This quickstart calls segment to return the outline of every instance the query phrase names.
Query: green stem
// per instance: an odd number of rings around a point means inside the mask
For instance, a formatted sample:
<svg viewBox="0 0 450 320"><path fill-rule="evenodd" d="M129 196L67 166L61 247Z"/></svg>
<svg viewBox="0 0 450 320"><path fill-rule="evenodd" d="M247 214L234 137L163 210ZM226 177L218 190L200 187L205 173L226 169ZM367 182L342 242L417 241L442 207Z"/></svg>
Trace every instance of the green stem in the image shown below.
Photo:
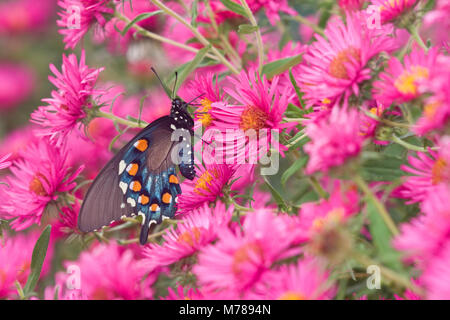
<svg viewBox="0 0 450 320"><path fill-rule="evenodd" d="M407 149L420 152L428 152L428 149L411 144L401 139L394 134L392 136L392 141L400 145L401 145ZM438 150L438 148L434 147L429 148L433 150Z"/></svg>
<svg viewBox="0 0 450 320"><path fill-rule="evenodd" d="M406 123L403 123L391 121L390 120L381 118L374 114L366 110L362 109L361 109L365 114L366 115L371 118L389 126L393 127L408 128L408 129L412 126Z"/></svg>
<svg viewBox="0 0 450 320"><path fill-rule="evenodd" d="M143 28L137 24L136 23L133 27L139 34L145 37L175 46L185 50L196 54L199 50L193 47L187 45L159 35L149 31ZM116 11L114 15L119 19L123 21L127 24L128 24L132 21L120 13ZM207 57L213 59L217 61L221 61L215 56L216 55L206 54Z"/></svg>
<svg viewBox="0 0 450 320"><path fill-rule="evenodd" d="M381 275L387 279L405 288L410 290L423 297L425 292L420 288L415 285L410 281L402 275L386 267L381 265L375 261L366 256L356 252L354 252L352 256L357 262L366 267L373 265L379 266Z"/></svg>
<svg viewBox="0 0 450 320"><path fill-rule="evenodd" d="M97 117L101 117L109 119L121 124L123 124L129 127L136 128L143 128L147 126L147 123L141 121L141 124L119 117L111 113L109 113L98 110L95 114Z"/></svg>
<svg viewBox="0 0 450 320"><path fill-rule="evenodd" d="M239 74L239 72L214 46L200 33L198 29L193 27L190 23L171 9L158 0L151 0L151 2L162 10L167 14L171 16L177 20L189 29L200 42L206 47L211 45L211 50L216 57L221 62L231 70L234 74Z"/></svg>
<svg viewBox="0 0 450 320"><path fill-rule="evenodd" d="M251 10L248 5L246 0L241 0L241 4L242 4L246 12L248 18L252 26L256 27L257 28L255 32L256 37L256 41L258 53L258 70L261 75L262 71L262 70L264 62L264 51L262 38L260 28L259 28L256 20Z"/></svg>
<svg viewBox="0 0 450 320"><path fill-rule="evenodd" d="M407 29L411 35L418 44L420 46L427 52L428 51L428 47L426 45L423 41L418 32L418 28L416 26L412 25L408 27L407 28Z"/></svg>
<svg viewBox="0 0 450 320"><path fill-rule="evenodd" d="M313 176L312 176L307 179L315 191L321 198L326 199L328 198L328 194L327 193L323 188L317 179Z"/></svg>
<svg viewBox="0 0 450 320"><path fill-rule="evenodd" d="M355 175L354 180L355 182L368 198L372 201L386 225L394 236L398 235L399 233L396 225L389 214L385 207L380 201L360 175Z"/></svg>

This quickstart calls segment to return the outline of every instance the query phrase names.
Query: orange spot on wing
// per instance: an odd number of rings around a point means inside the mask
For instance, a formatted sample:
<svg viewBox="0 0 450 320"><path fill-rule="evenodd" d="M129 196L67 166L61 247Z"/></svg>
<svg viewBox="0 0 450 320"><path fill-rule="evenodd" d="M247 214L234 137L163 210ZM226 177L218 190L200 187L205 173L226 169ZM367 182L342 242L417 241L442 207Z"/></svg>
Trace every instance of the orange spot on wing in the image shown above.
<svg viewBox="0 0 450 320"><path fill-rule="evenodd" d="M140 202L143 206L144 205L148 204L150 200L149 197L145 196L146 195L141 195L140 198Z"/></svg>
<svg viewBox="0 0 450 320"><path fill-rule="evenodd" d="M135 149L137 149L142 152L146 150L148 148L148 144L147 140L143 139L139 140L133 145L137 148Z"/></svg>
<svg viewBox="0 0 450 320"><path fill-rule="evenodd" d="M130 184L130 188L135 192L136 192L140 191L142 187L140 182L136 180L134 181Z"/></svg>
<svg viewBox="0 0 450 320"><path fill-rule="evenodd" d="M164 193L162 197L162 202L166 204L170 204L172 196L168 193Z"/></svg>
<svg viewBox="0 0 450 320"><path fill-rule="evenodd" d="M159 207L158 204L155 203L150 206L150 210L154 212L158 211Z"/></svg>
<svg viewBox="0 0 450 320"><path fill-rule="evenodd" d="M178 184L179 183L178 178L174 175L170 175L169 180L170 183L173 183Z"/></svg>
<svg viewBox="0 0 450 320"><path fill-rule="evenodd" d="M128 174L132 176L135 176L136 175L139 168L138 164L131 164L128 169Z"/></svg>

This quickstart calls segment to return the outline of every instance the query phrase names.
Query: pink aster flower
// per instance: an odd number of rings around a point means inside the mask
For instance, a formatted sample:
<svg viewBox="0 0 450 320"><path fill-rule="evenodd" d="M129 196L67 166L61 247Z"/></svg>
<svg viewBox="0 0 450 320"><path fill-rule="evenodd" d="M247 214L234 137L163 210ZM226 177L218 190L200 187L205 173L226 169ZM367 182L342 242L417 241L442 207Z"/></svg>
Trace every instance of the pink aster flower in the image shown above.
<svg viewBox="0 0 450 320"><path fill-rule="evenodd" d="M306 132L311 141L306 144L304 148L306 153L310 156L306 171L309 174L319 171L328 172L331 168L341 166L347 162L351 158L358 156L361 150L365 137L359 133L361 124L359 112L353 109L348 110L340 108L333 108L329 116L307 125Z"/></svg>
<svg viewBox="0 0 450 320"><path fill-rule="evenodd" d="M316 35L317 41L312 44L304 56L304 61L297 75L297 81L305 94L304 98L311 104L326 100L338 100L342 96L347 97L352 94L359 95L359 84L364 81L370 79L370 70L367 66L368 61L383 51L391 51L395 44L394 40L378 30L369 30L364 16L356 13L347 13L345 25L340 18L336 18L329 22L325 30L326 39L320 35Z"/></svg>
<svg viewBox="0 0 450 320"><path fill-rule="evenodd" d="M426 290L426 298L429 300L450 300L450 268L449 264L450 258L450 241L447 239L442 248L440 254L432 259L424 271L420 279L423 283Z"/></svg>
<svg viewBox="0 0 450 320"><path fill-rule="evenodd" d="M329 278L329 274L318 260L309 257L299 260L296 264L290 265L285 265L276 270L268 272L263 278L255 290L257 293L248 297L254 299L275 300L328 300L333 298L336 291Z"/></svg>
<svg viewBox="0 0 450 320"><path fill-rule="evenodd" d="M450 57L439 54L436 65L428 80L419 90L432 95L425 100L425 104L422 115L418 120L412 130L417 134L422 136L431 132L445 132L446 128L450 122L450 88L448 84L450 80Z"/></svg>
<svg viewBox="0 0 450 320"><path fill-rule="evenodd" d="M11 162L7 160L11 157L11 154L8 154L0 158L0 170L3 169L8 168L11 164Z"/></svg>
<svg viewBox="0 0 450 320"><path fill-rule="evenodd" d="M71 174L67 162L68 155L65 146L57 147L50 144L45 139L36 144L32 144L21 153L21 159L15 161L10 168L11 174L4 179L8 186L2 186L0 190L0 196L1 200L0 209L1 216L6 219L16 219L9 225L16 230L22 230L30 226L35 223L39 224L43 214L48 204L58 199L60 194L72 190L76 185L74 181L83 168L81 167Z"/></svg>
<svg viewBox="0 0 450 320"><path fill-rule="evenodd" d="M347 10L360 10L362 7L365 1L366 0L338 0L338 4L342 9Z"/></svg>
<svg viewBox="0 0 450 320"><path fill-rule="evenodd" d="M12 236L4 235L0 242L0 299L8 299L17 298L17 289L14 283L17 281L24 287L30 272L31 260L34 246L38 238L39 234L35 233L29 234L19 234ZM49 246L44 262L43 268L41 273L41 277L45 275L49 270L53 251L51 246Z"/></svg>
<svg viewBox="0 0 450 320"><path fill-rule="evenodd" d="M450 21L448 18L448 12L450 12L450 1L446 0L437 0L436 5L434 9L426 13L423 19L423 25L420 32L425 34L424 38L433 40L433 44L440 45L447 45L447 49L450 42L449 34L450 26Z"/></svg>
<svg viewBox="0 0 450 320"><path fill-rule="evenodd" d="M270 269L275 261L297 254L299 250L290 248L295 235L287 231L286 221L268 210L259 210L247 214L241 231L238 227L233 230L223 229L219 234L219 240L214 244L210 245L202 250L199 255L198 264L194 266L193 271L197 277L199 284L206 290L213 290L218 291L225 290L242 294L249 290L260 280L262 275Z"/></svg>
<svg viewBox="0 0 450 320"><path fill-rule="evenodd" d="M168 295L163 299L168 300L238 300L238 297L232 292L226 290L220 291L206 291L202 289L195 289L180 285L177 285L175 290L169 287L168 290Z"/></svg>
<svg viewBox="0 0 450 320"><path fill-rule="evenodd" d="M246 158L259 158L269 146L283 153L287 148L279 144L274 137L272 130L279 132L284 129L293 127L296 123L282 123L283 115L291 98L291 87L279 87L279 77L274 77L270 84L266 77L258 74L252 68L248 73L244 70L240 75L226 78L233 87L224 88L225 92L235 101L233 105L222 102L213 103L210 112L213 119L212 129L221 131L223 133L213 137L218 144L218 148L222 148L223 154L230 158L227 163L239 163L242 155ZM252 132L253 136L245 136Z"/></svg>
<svg viewBox="0 0 450 320"><path fill-rule="evenodd" d="M193 181L187 180L183 181L182 185L181 185L183 192L178 199L178 208L177 212L180 214L186 214L195 209L201 207L206 203L211 203L216 201L219 197L223 196L223 189L231 180L236 170L226 164L218 164L214 162L209 163L205 163L205 167L201 164L197 164L197 168L198 168L196 177Z"/></svg>
<svg viewBox="0 0 450 320"><path fill-rule="evenodd" d="M445 136L442 137L437 145L439 148L438 152L430 149L428 153L421 152L417 152L417 156L409 156L408 158L409 166L402 165L401 169L413 175L411 176L407 176L401 188L395 194L409 200L407 204L423 201L427 196L427 194L440 184L450 184L450 137Z"/></svg>
<svg viewBox="0 0 450 320"><path fill-rule="evenodd" d="M6 110L15 107L27 99L31 94L35 86L35 76L33 70L25 66L8 63L0 63L0 110Z"/></svg>
<svg viewBox="0 0 450 320"><path fill-rule="evenodd" d="M310 241L316 235L320 233L325 229L332 228L346 223L347 220L359 212L359 199L357 190L354 187L347 190L343 189L339 184L336 184L329 198L316 203L306 203L302 204L298 226L301 230L300 235L301 242Z"/></svg>
<svg viewBox="0 0 450 320"><path fill-rule="evenodd" d="M30 144L37 142L38 138L37 139L34 133L35 127L32 123L27 125L9 132L0 143L0 154L11 154L10 160L12 161L17 159L25 148Z"/></svg>
<svg viewBox="0 0 450 320"><path fill-rule="evenodd" d="M141 299L151 299L153 295L153 291L151 286L156 279L156 273L146 277L145 271L131 249L122 247L112 242L108 244L103 244L96 246L90 250L82 252L78 261L67 261L64 263L68 272L61 272L56 274L57 284L53 287L47 288L45 294L45 299L54 299L56 289L58 289L59 299L66 299L110 300L115 299L132 300Z"/></svg>
<svg viewBox="0 0 450 320"><path fill-rule="evenodd" d="M409 260L417 261L422 270L426 264L441 253L444 245L449 242L450 228L450 223L448 217L448 200L450 196L450 186L445 184L441 184L428 194L426 198L421 204L421 210L423 213L409 222L401 225L401 234L394 239L394 247L399 250L404 252L406 258Z"/></svg>
<svg viewBox="0 0 450 320"><path fill-rule="evenodd" d="M412 10L419 1L417 0L371 0L372 4L379 6L380 12L381 23L387 23L397 19L411 10Z"/></svg>
<svg viewBox="0 0 450 320"><path fill-rule="evenodd" d="M95 69L89 68L85 63L85 53L83 49L79 63L75 54L71 54L67 57L63 54L63 59L62 72L60 73L52 63L50 68L56 77L49 76L49 80L59 89L52 91L52 98L42 100L49 104L46 106L41 106L31 114L31 121L46 127L40 131L40 135L54 138L67 135L72 129L84 127L81 121L87 116L86 110L91 107L94 99L103 92L94 88L98 75L105 68Z"/></svg>
<svg viewBox="0 0 450 320"><path fill-rule="evenodd" d="M361 134L367 137L374 137L373 143L381 145L385 145L389 144L389 141L381 140L378 139L377 132L380 123L381 122L365 114L362 114L361 125L361 129L360 127ZM382 118L384 112L385 112L386 108L384 105L375 100L365 103L364 103L362 107L372 114L380 118ZM390 113L395 113L394 111Z"/></svg>
<svg viewBox="0 0 450 320"><path fill-rule="evenodd" d="M437 48L432 48L427 54L420 48L415 47L409 55L405 56L403 65L396 57L391 57L386 70L380 74L380 80L374 82L374 88L373 93L375 98L387 106L390 106L393 102L400 104L418 98L421 94L419 87L423 82L428 80L430 75L435 65L438 52Z"/></svg>
<svg viewBox="0 0 450 320"><path fill-rule="evenodd" d="M57 22L58 27L60 27L59 33L64 36L65 49L69 48L74 49L88 31L93 24L98 23L102 26L107 22L103 16L104 13L113 13L113 9L106 7L111 0L60 0L57 4L61 7L61 11L57 14L61 17Z"/></svg>
<svg viewBox="0 0 450 320"><path fill-rule="evenodd" d="M39 1L31 0L9 0L0 2L0 35L5 34L15 34L27 32L31 33L41 31L44 27L48 26L48 23L54 11L55 4L53 0L43 0Z"/></svg>
<svg viewBox="0 0 450 320"><path fill-rule="evenodd" d="M143 250L144 261L148 270L152 271L157 267L170 265L184 258L192 255L216 239L218 232L230 222L233 211L233 206L226 210L224 203L218 202L213 210L206 205L192 212L178 223L176 228L170 228L163 236L164 241L162 244L152 243L148 244Z"/></svg>

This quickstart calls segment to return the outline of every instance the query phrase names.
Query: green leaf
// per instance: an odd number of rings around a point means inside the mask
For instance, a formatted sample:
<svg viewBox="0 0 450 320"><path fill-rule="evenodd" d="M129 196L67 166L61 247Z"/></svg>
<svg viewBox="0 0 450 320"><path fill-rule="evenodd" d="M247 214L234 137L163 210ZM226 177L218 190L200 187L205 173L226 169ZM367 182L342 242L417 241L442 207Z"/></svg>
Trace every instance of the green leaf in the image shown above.
<svg viewBox="0 0 450 320"><path fill-rule="evenodd" d="M383 154L377 159L369 159L364 162L362 166L362 171L361 173L364 180L369 181L392 181L401 177L405 175L404 171L399 168L404 162L404 160L399 158Z"/></svg>
<svg viewBox="0 0 450 320"><path fill-rule="evenodd" d="M294 174L299 170L304 167L305 164L307 163L308 157L304 156L304 157L299 158L287 169L285 171L282 175L281 178L281 183L284 185L290 177Z"/></svg>
<svg viewBox="0 0 450 320"><path fill-rule="evenodd" d="M238 29L238 33L243 34L248 34L256 32L258 30L258 26L254 26L249 24L241 24L243 25L239 25Z"/></svg>
<svg viewBox="0 0 450 320"><path fill-rule="evenodd" d="M263 66L262 73L264 75L269 79L273 78L274 76L282 73L288 70L292 67L298 64L302 61L302 54L292 57L285 58L268 63Z"/></svg>
<svg viewBox="0 0 450 320"><path fill-rule="evenodd" d="M162 10L157 10L157 11L145 13L140 14L130 21L121 32L122 36L124 36L133 25L141 21L149 18L155 15L159 14L163 12Z"/></svg>
<svg viewBox="0 0 450 320"><path fill-rule="evenodd" d="M245 17L247 17L247 15L245 9L240 5L230 0L220 0L225 7L231 11Z"/></svg>
<svg viewBox="0 0 450 320"><path fill-rule="evenodd" d="M49 224L41 234L35 245L33 250L30 271L30 275L29 275L25 286L23 290L26 298L34 289L39 279L42 268L46 255L50 237L51 226Z"/></svg>
<svg viewBox="0 0 450 320"><path fill-rule="evenodd" d="M193 27L197 27L198 8L198 0L194 0L191 7L191 24Z"/></svg>
<svg viewBox="0 0 450 320"><path fill-rule="evenodd" d="M400 261L400 255L397 251L392 248L391 243L391 233L372 201L368 201L367 206L368 217L370 222L369 227L370 232L372 236L373 243L377 251L379 256L382 263L391 268L397 271L402 271L402 265Z"/></svg>
<svg viewBox="0 0 450 320"><path fill-rule="evenodd" d="M303 94L300 90L299 86L298 86L296 81L294 77L292 72L292 68L289 69L289 74L290 80L295 90L299 101L302 108L303 109L305 108L305 104L303 100Z"/></svg>
<svg viewBox="0 0 450 320"><path fill-rule="evenodd" d="M200 64L212 46L208 45L200 50L198 52L192 61L185 65L183 69L179 72L177 81L176 85L174 89L174 95L176 95L180 87L192 71L194 71Z"/></svg>
<svg viewBox="0 0 450 320"><path fill-rule="evenodd" d="M269 189L274 199L277 204L278 208L283 211L287 211L288 209L288 207L285 202L283 198L277 190L275 189L266 176L263 176L263 178Z"/></svg>

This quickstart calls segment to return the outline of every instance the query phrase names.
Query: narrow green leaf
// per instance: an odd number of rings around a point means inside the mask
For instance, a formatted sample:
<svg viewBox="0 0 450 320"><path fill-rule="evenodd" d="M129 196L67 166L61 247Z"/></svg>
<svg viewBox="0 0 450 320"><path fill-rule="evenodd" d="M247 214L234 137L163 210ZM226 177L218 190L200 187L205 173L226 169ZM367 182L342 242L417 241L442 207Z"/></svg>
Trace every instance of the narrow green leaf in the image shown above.
<svg viewBox="0 0 450 320"><path fill-rule="evenodd" d="M362 170L361 174L365 181L391 181L401 177L405 175L405 172L399 167L406 161L403 159L382 154L381 153L379 159L370 159L365 161L362 166Z"/></svg>
<svg viewBox="0 0 450 320"><path fill-rule="evenodd" d="M245 9L240 5L230 0L220 0L225 7L231 11L245 17L247 17L247 15Z"/></svg>
<svg viewBox="0 0 450 320"><path fill-rule="evenodd" d="M303 100L303 93L301 92L299 87L294 77L292 72L292 68L289 69L289 74L290 80L295 90L299 101L302 108L303 110L305 107L305 103Z"/></svg>
<svg viewBox="0 0 450 320"><path fill-rule="evenodd" d="M141 21L149 18L155 15L159 14L163 12L162 10L156 10L158 11L144 13L140 14L130 21L121 32L122 36L124 36L133 25Z"/></svg>
<svg viewBox="0 0 450 320"><path fill-rule="evenodd" d="M378 211L372 202L368 200L367 207L368 217L370 222L369 227L373 242L378 253L382 263L391 268L397 271L402 271L402 265L400 261L400 255L397 251L392 248L391 243L392 237L390 231L384 222Z"/></svg>
<svg viewBox="0 0 450 320"><path fill-rule="evenodd" d="M305 164L307 163L308 157L304 156L304 157L299 158L287 169L285 171L281 177L281 183L284 185L290 177L294 174L299 170L304 167Z"/></svg>
<svg viewBox="0 0 450 320"><path fill-rule="evenodd" d="M248 34L256 32L258 30L258 26L254 26L249 24L241 24L243 25L239 25L238 29L238 33L243 34Z"/></svg>
<svg viewBox="0 0 450 320"><path fill-rule="evenodd" d="M271 193L274 199L277 204L279 209L283 211L287 211L288 208L283 198L277 190L275 189L266 176L263 176L263 180L264 179L267 186L268 186Z"/></svg>
<svg viewBox="0 0 450 320"><path fill-rule="evenodd" d="M51 227L52 226L48 225L41 234L35 245L33 250L30 270L30 274L28 278L25 286L23 289L26 298L34 289L39 279L42 268L46 255L50 237Z"/></svg>
<svg viewBox="0 0 450 320"><path fill-rule="evenodd" d="M267 63L263 66L262 73L263 74L269 79L273 78L276 75L280 74L284 72L290 68L298 64L302 61L302 54L292 57L285 58Z"/></svg>
<svg viewBox="0 0 450 320"><path fill-rule="evenodd" d="M189 63L179 72L177 81L176 85L174 89L174 95L176 95L178 91L179 88L189 75L192 72L198 67L209 50L212 46L208 45L197 52L197 53L193 60Z"/></svg>

